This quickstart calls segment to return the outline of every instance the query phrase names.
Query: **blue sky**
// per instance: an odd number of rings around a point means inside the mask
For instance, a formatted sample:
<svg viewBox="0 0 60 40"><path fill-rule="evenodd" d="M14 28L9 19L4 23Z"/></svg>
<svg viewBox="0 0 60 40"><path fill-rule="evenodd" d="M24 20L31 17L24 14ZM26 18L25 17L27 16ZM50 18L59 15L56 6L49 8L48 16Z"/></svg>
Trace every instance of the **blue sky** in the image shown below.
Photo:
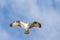
<svg viewBox="0 0 60 40"><path fill-rule="evenodd" d="M0 0L0 40L60 40L60 0ZM24 33L24 29L18 27L14 27L12 28L8 25L12 22L17 20L21 20L27 23L34 22L32 21L37 21L41 23L42 24L42 28L41 29L37 28L38 29L34 28L30 29L30 34L29 35L25 35Z"/></svg>

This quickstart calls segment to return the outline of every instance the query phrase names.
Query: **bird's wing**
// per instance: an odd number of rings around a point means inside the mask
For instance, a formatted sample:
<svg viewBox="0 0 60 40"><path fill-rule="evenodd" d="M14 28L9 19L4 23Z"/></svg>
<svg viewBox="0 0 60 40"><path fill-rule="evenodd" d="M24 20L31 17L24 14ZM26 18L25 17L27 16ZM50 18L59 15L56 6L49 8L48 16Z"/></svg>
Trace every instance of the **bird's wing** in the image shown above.
<svg viewBox="0 0 60 40"><path fill-rule="evenodd" d="M30 24L30 28L34 27L38 27L41 28L41 24L38 22L34 22Z"/></svg>

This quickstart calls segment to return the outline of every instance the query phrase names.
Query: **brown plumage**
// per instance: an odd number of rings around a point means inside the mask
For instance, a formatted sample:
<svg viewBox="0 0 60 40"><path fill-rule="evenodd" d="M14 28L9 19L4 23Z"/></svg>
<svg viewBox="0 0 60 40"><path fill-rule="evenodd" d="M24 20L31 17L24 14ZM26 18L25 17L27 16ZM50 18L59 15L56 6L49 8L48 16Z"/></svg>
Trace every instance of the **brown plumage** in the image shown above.
<svg viewBox="0 0 60 40"><path fill-rule="evenodd" d="M17 20L19 21L16 21L10 24L11 28L13 26L17 26L21 27L25 29L25 34L29 34L30 33L29 30L30 29L34 27L36 27L41 28L41 24L39 22L35 21L32 23L25 23L21 21Z"/></svg>

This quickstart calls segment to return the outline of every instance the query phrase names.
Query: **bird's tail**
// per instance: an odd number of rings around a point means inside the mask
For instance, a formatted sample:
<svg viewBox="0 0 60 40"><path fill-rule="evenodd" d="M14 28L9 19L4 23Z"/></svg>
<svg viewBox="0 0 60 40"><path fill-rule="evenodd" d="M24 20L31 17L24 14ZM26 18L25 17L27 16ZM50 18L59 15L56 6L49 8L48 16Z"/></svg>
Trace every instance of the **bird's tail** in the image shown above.
<svg viewBox="0 0 60 40"><path fill-rule="evenodd" d="M26 30L24 34L29 34L29 30Z"/></svg>

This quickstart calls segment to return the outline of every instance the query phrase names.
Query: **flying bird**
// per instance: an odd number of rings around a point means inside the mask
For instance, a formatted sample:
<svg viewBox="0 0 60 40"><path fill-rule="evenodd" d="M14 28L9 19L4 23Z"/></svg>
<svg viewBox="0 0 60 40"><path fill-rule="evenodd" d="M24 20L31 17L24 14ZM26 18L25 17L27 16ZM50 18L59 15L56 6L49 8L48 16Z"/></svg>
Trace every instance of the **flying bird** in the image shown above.
<svg viewBox="0 0 60 40"><path fill-rule="evenodd" d="M30 33L29 30L30 29L34 27L36 27L41 28L41 24L39 22L35 21L31 23L25 23L19 20L16 21L11 23L10 26L10 27L17 26L21 27L21 28L25 29L24 35L25 34L29 34Z"/></svg>

